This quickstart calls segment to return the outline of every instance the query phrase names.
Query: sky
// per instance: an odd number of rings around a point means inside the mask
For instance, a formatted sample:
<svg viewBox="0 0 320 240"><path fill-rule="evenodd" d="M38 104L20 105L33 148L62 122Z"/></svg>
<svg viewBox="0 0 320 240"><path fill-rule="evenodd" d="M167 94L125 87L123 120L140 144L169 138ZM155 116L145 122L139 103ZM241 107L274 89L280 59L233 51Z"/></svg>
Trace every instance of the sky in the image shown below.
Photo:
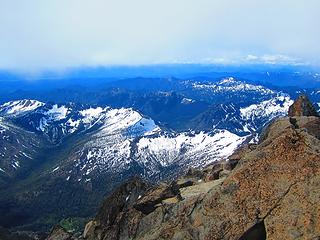
<svg viewBox="0 0 320 240"><path fill-rule="evenodd" d="M209 63L224 64L259 63L311 64L320 65L320 26L320 0L155 0L0 0L0 69L23 71L33 71L50 70L86 66L130 65L169 63Z"/></svg>

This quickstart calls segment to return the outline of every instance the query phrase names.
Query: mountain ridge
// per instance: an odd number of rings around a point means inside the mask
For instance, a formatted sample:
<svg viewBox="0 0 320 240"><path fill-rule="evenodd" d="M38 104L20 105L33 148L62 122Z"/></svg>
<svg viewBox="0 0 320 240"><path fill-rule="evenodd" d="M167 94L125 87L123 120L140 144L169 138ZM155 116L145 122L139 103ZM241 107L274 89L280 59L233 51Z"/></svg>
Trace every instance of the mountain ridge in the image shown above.
<svg viewBox="0 0 320 240"><path fill-rule="evenodd" d="M295 239L300 238L315 239L320 235L319 222L319 210L316 206L319 193L317 186L319 182L320 160L320 121L318 116L302 116L298 114L290 117L280 118L269 125L261 141L258 145L240 150L229 158L239 162L225 175L221 175L216 180L208 179L206 174L215 174L220 168L219 164L214 165L209 171L200 171L188 174L169 185L160 185L144 191L142 195L137 196L133 195L134 203L127 204L125 200L131 195L129 191L122 196L123 207L114 212L113 221L105 221L110 216L107 210L113 207L106 205L107 201L103 204L96 218L87 224L84 233L84 239L102 239L106 240L127 239L246 239ZM178 187L174 194L169 191L174 184ZM230 166L226 165L220 172L230 170ZM198 189L204 189L194 193L194 185ZM148 211L150 203L153 208ZM292 118L296 120L293 125Z"/></svg>
<svg viewBox="0 0 320 240"><path fill-rule="evenodd" d="M264 94L244 91L242 86L236 91L219 92L215 97L221 102L225 99L227 104L218 103L202 112L197 122L187 112L197 106L199 99L171 92L163 92L153 95L146 95L151 98L145 104L146 108L127 107L117 108L99 104L94 105L74 103L41 102L40 106L30 111L24 111L20 114L2 116L3 121L22 128L31 133L45 146L38 150L31 148L38 153L32 159L19 159L21 167L11 169L14 174L9 178L0 170L0 178L6 188L0 194L7 197L0 198L2 218L0 224L6 226L13 226L18 229L46 230L60 219L75 216L85 218L95 213L104 196L109 193L118 185L135 175L150 181L157 182L177 177L191 167L205 168L209 164L228 158L237 147L244 143L258 141L258 134L271 119L285 114L291 99L288 95L282 92L275 92L270 95L268 91L263 90ZM6 214L22 211L23 215L19 218L30 225L6 221L10 217ZM172 112L181 118L189 119L182 129L169 127L176 124L176 117L170 117ZM241 115L241 110L248 107L257 113L247 118ZM148 113L159 111L167 114L165 118L167 122L162 122L159 113L147 114L141 109L148 109ZM238 84L238 80L224 79L222 85ZM10 167L12 162L10 158L6 158L1 163L7 161ZM31 164L31 168L24 168L24 163ZM186 112L177 110L192 107ZM228 103L239 97L239 102ZM43 218L52 219L48 224ZM77 207L83 209L80 216ZM0 166L4 171L8 171L2 164ZM256 98L248 100L252 95ZM1 137L6 136L4 131ZM243 87L247 83L241 83ZM129 100L135 102L135 98ZM49 207L47 201L51 202Z"/></svg>

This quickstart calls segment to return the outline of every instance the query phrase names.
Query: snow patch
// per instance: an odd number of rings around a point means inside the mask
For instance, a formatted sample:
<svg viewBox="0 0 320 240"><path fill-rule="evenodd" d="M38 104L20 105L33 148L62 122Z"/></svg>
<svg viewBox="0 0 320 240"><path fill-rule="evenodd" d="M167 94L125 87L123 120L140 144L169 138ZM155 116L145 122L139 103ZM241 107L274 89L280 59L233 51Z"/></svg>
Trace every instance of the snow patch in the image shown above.
<svg viewBox="0 0 320 240"><path fill-rule="evenodd" d="M182 104L190 104L195 102L195 100L187 98L183 98L181 101Z"/></svg>
<svg viewBox="0 0 320 240"><path fill-rule="evenodd" d="M33 159L32 157L27 154L23 152L22 151L22 155L26 157L26 158Z"/></svg>
<svg viewBox="0 0 320 240"><path fill-rule="evenodd" d="M59 166L55 168L52 170L52 173L56 172L60 167Z"/></svg>
<svg viewBox="0 0 320 240"><path fill-rule="evenodd" d="M51 117L49 118L55 121L59 121L62 120L66 118L68 113L71 110L63 105L59 107L58 106L56 103L55 105L53 105L51 109L44 113L49 116Z"/></svg>
<svg viewBox="0 0 320 240"><path fill-rule="evenodd" d="M82 120L82 122L86 124L90 123L95 120L99 118L99 117L107 110L100 107L96 107L98 108L91 108L83 110L82 110L79 112L82 117L85 117Z"/></svg>

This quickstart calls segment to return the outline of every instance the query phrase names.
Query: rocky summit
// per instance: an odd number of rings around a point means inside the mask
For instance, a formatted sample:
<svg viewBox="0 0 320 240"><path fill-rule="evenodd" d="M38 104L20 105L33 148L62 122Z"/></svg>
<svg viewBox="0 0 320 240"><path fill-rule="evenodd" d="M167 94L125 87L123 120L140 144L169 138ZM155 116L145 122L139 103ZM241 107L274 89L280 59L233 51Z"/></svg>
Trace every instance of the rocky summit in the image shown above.
<svg viewBox="0 0 320 240"><path fill-rule="evenodd" d="M296 101L289 107L289 114L288 112L289 117L298 116L318 116L318 114L315 108L306 95L300 95Z"/></svg>
<svg viewBox="0 0 320 240"><path fill-rule="evenodd" d="M147 239L203 239L258 240L295 239L320 239L320 208L318 202L320 198L320 118L316 116L310 116L310 110L303 109L298 111L299 107L306 107L301 102L304 98L300 96L291 108L290 117L281 118L275 121L266 128L261 136L259 144L245 145L236 151L227 161L215 163L201 170L191 169L183 176L168 184L151 185L138 178L132 180L124 184L110 196L106 200L102 205L96 218L89 222L86 227L82 238L90 240Z"/></svg>

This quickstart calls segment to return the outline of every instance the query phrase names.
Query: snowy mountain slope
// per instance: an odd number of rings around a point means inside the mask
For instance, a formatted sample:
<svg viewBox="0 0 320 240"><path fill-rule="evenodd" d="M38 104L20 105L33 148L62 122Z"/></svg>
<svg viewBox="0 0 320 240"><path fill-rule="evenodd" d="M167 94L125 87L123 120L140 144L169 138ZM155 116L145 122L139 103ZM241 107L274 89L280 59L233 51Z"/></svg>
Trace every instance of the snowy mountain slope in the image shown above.
<svg viewBox="0 0 320 240"><path fill-rule="evenodd" d="M19 170L27 165L31 164L37 153L43 146L43 141L40 137L33 133L17 127L4 121L0 116L0 171L0 175L7 176L11 176L15 175L16 171Z"/></svg>
<svg viewBox="0 0 320 240"><path fill-rule="evenodd" d="M191 132L173 133L162 130L152 119L144 117L139 113L129 108L112 109L108 107L94 107L87 108L82 106L50 104L44 104L21 117L12 118L11 115L4 115L20 125L48 136L52 143L60 143L57 141L64 141L65 136L76 135L81 136L81 140L71 152L66 161L62 166L56 164L50 173L57 174L73 173L65 179L81 181L85 177L93 177L101 172L120 172L128 169L133 165L138 166L146 178L151 178L168 168L175 166L184 169L188 167L197 167L204 166L212 162L226 157L234 151L236 147L244 141L245 137L240 137L225 130L193 133Z"/></svg>
<svg viewBox="0 0 320 240"><path fill-rule="evenodd" d="M0 106L0 114L5 122L9 122L26 130L45 136L53 144L62 144L69 137L80 136L82 141L73 148L66 162L72 161L76 163L67 167L69 172L74 167L79 178L94 170L105 171L120 171L132 165L138 166L143 171L153 176L162 169L180 165L191 166L202 166L224 156L222 152L223 147L234 146L230 143L240 143L245 136L254 135L262 129L268 122L277 117L285 115L292 101L287 94L258 85L250 84L231 77L215 82L182 81L183 85L193 93L193 97L187 96L181 99L176 95L177 101L170 104L177 104L188 105L198 101L200 97L210 101L214 99L224 102L213 104L187 124L188 131L177 132L161 129L153 120L130 108L112 108L104 106L88 106L70 103L66 104L44 103L34 100L24 100L8 102ZM163 97L172 97L173 93L161 93ZM203 139L206 144L197 142L197 139ZM161 111L161 104L156 106ZM230 138L231 142L223 141ZM197 134L191 132L196 130Z"/></svg>
<svg viewBox="0 0 320 240"><path fill-rule="evenodd" d="M45 135L54 144L63 143L66 137L73 136L81 136L81 142L74 147L68 157L65 166L68 172L72 170L78 180L96 172L121 171L128 168L132 165L138 166L142 172L149 176L154 176L165 169L171 168L203 166L226 156L224 150L231 154L234 149L243 141L245 136L256 135L268 122L277 117L285 115L292 101L287 94L269 89L259 85L250 84L231 78L227 78L215 83L201 83L192 82L193 91L203 94L203 91L217 97L227 99L224 103L212 105L205 111L189 122L189 130L176 133L162 129L150 118L144 117L138 112L130 108L113 109L105 106L99 106L93 107L69 103L67 104L43 103L33 100L22 100L3 104L0 108L0 112L2 117L27 130ZM241 95L253 97L249 100L244 102L245 96L239 101L228 102ZM189 98L182 98L181 104L190 104L197 100ZM53 173L59 174L64 169L62 165L60 170Z"/></svg>
<svg viewBox="0 0 320 240"><path fill-rule="evenodd" d="M247 120L251 119L252 120L256 118L265 117L273 118L279 116L287 114L287 112L289 108L289 106L293 104L293 100L291 100L289 96L286 96L282 95L284 96L279 96L271 99L269 100L263 101L257 104L253 104L247 107L241 108L240 111L240 115L243 120Z"/></svg>
<svg viewBox="0 0 320 240"><path fill-rule="evenodd" d="M134 156L140 164L143 164L148 171L147 175L151 174L154 167L160 164L161 167L167 167L173 165L175 165L180 168L199 167L203 167L215 161L227 158L246 138L244 137L240 137L225 130L217 131L209 133L200 132L191 134L181 133L174 136L168 136L162 135L149 138L145 137L140 139L136 144L137 148ZM161 169L157 170L159 174Z"/></svg>
<svg viewBox="0 0 320 240"><path fill-rule="evenodd" d="M95 136L99 143L104 137L109 136L113 140L117 136L121 136L120 142L129 138L151 134L160 130L153 120L144 117L139 113L131 109L113 109L106 107L86 108L73 105L43 104L45 103L38 104L33 101L22 100L12 103L4 104L0 109L2 116L0 119L0 167L2 173L9 171L13 172L19 168L22 163L29 161L41 150L40 146L45 142L42 136L44 136L50 141L53 146L64 141L65 137L81 135L85 138L87 133L93 130L98 132ZM32 102L36 104L30 106L27 102ZM115 144L113 148L117 148Z"/></svg>
<svg viewBox="0 0 320 240"><path fill-rule="evenodd" d="M260 132L264 126L277 117L285 116L292 101L288 94L280 93L278 95L267 100L256 100L247 104L229 103L212 105L207 110L190 121L189 128L197 130L210 129L224 129L240 136L243 136Z"/></svg>
<svg viewBox="0 0 320 240"><path fill-rule="evenodd" d="M227 103L242 104L251 104L256 101L260 101L267 100L278 95L279 91L257 84L249 83L245 81L236 79L232 77L227 77L229 78L224 78L218 81L207 81L185 80L180 83L185 87L181 92L191 99L199 101L203 101L214 104L223 104Z"/></svg>
<svg viewBox="0 0 320 240"><path fill-rule="evenodd" d="M313 100L315 102L315 106L318 112L320 113L320 90L318 89L314 89L316 90L312 90L309 94L311 98L311 100Z"/></svg>
<svg viewBox="0 0 320 240"><path fill-rule="evenodd" d="M73 181L75 178L79 181L86 179L90 179L98 173L105 172L116 172L120 173L128 169L133 165L137 165L141 170L141 175L149 179L154 179L160 174L165 175L174 165L176 169L184 170L190 167L203 167L215 161L227 158L246 138L238 136L227 131L217 131L209 133L200 132L198 133L186 133L174 134L147 132L144 131L140 133L138 138L128 138L124 135L120 134L109 135L102 132L93 135L89 141L80 148L71 156L71 165L66 167L72 174L67 176L68 181L73 175ZM77 171L76 175L74 171Z"/></svg>
<svg viewBox="0 0 320 240"><path fill-rule="evenodd" d="M103 124L99 129L99 130L88 136L85 143L83 144L71 154L70 158L75 164L69 167L80 171L81 173L79 177L90 174L94 169L118 172L122 170L132 162L131 155L131 144L137 138L154 134L160 131L160 128L150 119L142 117L139 113L131 109L123 109L112 109L106 113Z"/></svg>
<svg viewBox="0 0 320 240"><path fill-rule="evenodd" d="M275 118L285 115L289 106L292 102L288 94L279 90L271 89L265 86L236 79L232 77L228 77L217 81L205 81L187 80L180 83L186 88L182 91L186 98L191 100L191 102L204 101L210 104L205 110L185 123L184 128L201 131L209 131L213 129L224 129L238 135L243 136L261 131L264 126Z"/></svg>
<svg viewBox="0 0 320 240"><path fill-rule="evenodd" d="M112 109L107 107L81 108L70 105L44 104L21 117L11 118L11 115L6 116L20 125L49 136L52 143L57 143L57 139L63 142L64 136L75 135L81 136L81 140L71 152L66 161L60 165L54 165L50 172L54 175L68 175L65 179L81 181L84 179L93 178L102 172L121 172L133 166L137 166L146 178L153 178L168 169L178 168L183 170L189 167L198 167L203 166L226 157L234 151L245 139L225 130L193 133L189 132L175 133L162 130L152 119L144 117L139 113L129 108Z"/></svg>
<svg viewBox="0 0 320 240"><path fill-rule="evenodd" d="M198 90L209 90L214 93L236 92L252 92L259 93L262 95L267 95L276 93L272 90L263 86L255 84L250 84L243 81L237 80L233 77L229 77L221 80L216 83L212 83L194 82L192 84L192 88Z"/></svg>
<svg viewBox="0 0 320 240"><path fill-rule="evenodd" d="M252 133L258 131L258 132L270 122L274 119L279 117L286 116L287 113L290 106L293 102L289 95L281 93L279 95L268 100L263 101L256 104L252 104L246 107L240 108L240 118L242 122L243 130L244 132L248 132Z"/></svg>
<svg viewBox="0 0 320 240"><path fill-rule="evenodd" d="M11 101L0 105L0 116L11 115L19 115L24 114L28 112L32 111L44 105L45 104L36 100L29 100L25 99L23 100Z"/></svg>
<svg viewBox="0 0 320 240"><path fill-rule="evenodd" d="M4 119L9 120L18 125L28 130L44 134L53 144L61 143L62 139L74 133L77 133L100 127L103 131L113 133L121 131L125 128L129 128L127 132L128 134L133 135L145 130L152 131L156 128L154 121L144 117L139 113L130 109L120 108L122 109L112 109L108 107L87 107L80 105L70 104L64 105L58 104L42 103L31 100L22 100L3 104L0 108L1 115ZM32 105L25 104L29 102L34 104Z"/></svg>
<svg viewBox="0 0 320 240"><path fill-rule="evenodd" d="M140 129L143 132L146 128L149 131L153 131L156 127L154 121L148 118L144 118L141 114L129 108L113 109L106 107L86 108L82 106L69 105L47 104L42 103L35 105L31 110L30 106L23 107L23 103L28 100L23 100L19 101L15 101L15 106L8 109L6 104L0 106L0 110L3 118L8 118L17 123L21 123L22 126L29 126L29 129L36 130L41 132L47 134L53 125L57 128L61 128L61 130L65 135L76 132L78 130L87 130L98 124L104 132L113 132L111 133L121 131L125 128L130 128L129 132L133 134ZM15 115L11 116L14 111ZM19 109L15 107L19 105Z"/></svg>

